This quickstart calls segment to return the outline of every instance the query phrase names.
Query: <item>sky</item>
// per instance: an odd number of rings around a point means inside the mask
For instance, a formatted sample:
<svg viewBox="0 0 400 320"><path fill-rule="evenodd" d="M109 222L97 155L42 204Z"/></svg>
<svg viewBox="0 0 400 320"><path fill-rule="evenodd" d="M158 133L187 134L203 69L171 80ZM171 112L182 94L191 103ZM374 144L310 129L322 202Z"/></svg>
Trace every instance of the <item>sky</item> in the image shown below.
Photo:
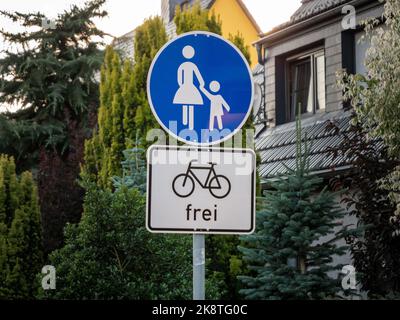
<svg viewBox="0 0 400 320"><path fill-rule="evenodd" d="M160 14L161 8L161 0L107 0L104 8L108 11L109 16L96 22L97 26L104 31L114 36L120 36L132 30L143 22L144 18ZM243 0L246 5L264 32L268 31L275 26L288 20L293 12L300 6L301 0ZM27 12L33 12L40 11L50 18L54 17L60 12L68 8L72 4L83 4L86 0L0 0L0 10ZM7 20L0 18L0 28L8 30L18 30L14 25Z"/></svg>

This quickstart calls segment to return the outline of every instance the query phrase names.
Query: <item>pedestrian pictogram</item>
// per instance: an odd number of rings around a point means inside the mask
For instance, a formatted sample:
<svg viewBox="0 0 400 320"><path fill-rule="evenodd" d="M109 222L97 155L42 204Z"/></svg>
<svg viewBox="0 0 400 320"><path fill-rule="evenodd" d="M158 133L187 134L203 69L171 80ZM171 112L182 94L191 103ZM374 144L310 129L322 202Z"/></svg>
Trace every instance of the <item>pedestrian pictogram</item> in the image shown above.
<svg viewBox="0 0 400 320"><path fill-rule="evenodd" d="M178 140L192 144L208 145L218 143L226 140L233 136L244 124L251 111L253 96L253 81L250 68L242 53L231 43L218 35L207 32L197 31L184 34L170 41L157 54L150 68L148 78L147 89L149 104L160 125Z"/></svg>

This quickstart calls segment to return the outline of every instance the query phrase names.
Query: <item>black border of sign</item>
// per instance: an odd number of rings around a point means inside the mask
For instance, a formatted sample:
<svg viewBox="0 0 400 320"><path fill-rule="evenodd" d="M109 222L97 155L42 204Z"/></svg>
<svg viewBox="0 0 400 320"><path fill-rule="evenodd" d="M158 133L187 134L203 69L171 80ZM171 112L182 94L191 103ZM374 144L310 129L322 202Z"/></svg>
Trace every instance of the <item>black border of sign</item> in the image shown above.
<svg viewBox="0 0 400 320"><path fill-rule="evenodd" d="M252 234L255 230L255 192L256 170L256 155L252 149L228 148L207 147L185 146L180 147L176 146L154 145L147 150L147 183L146 212L146 226L149 232L156 233L166 233L189 234ZM248 230L220 229L195 229L173 228L152 228L150 224L151 218L151 187L152 175L151 152L158 149L169 150L193 150L215 152L249 153L252 154L253 165L252 180L251 187L252 185L251 196L251 228Z"/></svg>

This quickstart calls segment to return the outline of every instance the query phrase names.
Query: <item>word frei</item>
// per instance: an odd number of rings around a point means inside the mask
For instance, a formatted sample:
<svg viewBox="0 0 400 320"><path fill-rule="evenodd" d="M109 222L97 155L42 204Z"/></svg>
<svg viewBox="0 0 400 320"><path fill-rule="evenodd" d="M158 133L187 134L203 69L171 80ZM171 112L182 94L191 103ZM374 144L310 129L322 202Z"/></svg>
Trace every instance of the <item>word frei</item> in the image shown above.
<svg viewBox="0 0 400 320"><path fill-rule="evenodd" d="M192 208L192 204L188 204L186 208L186 219L187 221L194 220L192 221L197 221L197 219L201 219L204 221L212 221L216 222L217 220L217 212L218 208L216 204L215 203L214 208L213 210L207 209Z"/></svg>

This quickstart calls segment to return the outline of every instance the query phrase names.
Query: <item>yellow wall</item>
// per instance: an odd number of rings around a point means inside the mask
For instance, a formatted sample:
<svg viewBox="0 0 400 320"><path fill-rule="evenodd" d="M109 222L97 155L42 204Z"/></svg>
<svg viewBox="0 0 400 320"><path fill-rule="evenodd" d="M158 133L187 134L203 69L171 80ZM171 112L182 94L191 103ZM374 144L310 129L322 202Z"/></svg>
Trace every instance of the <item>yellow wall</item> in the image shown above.
<svg viewBox="0 0 400 320"><path fill-rule="evenodd" d="M246 44L249 47L251 59L251 67L254 68L257 64L257 54L256 50L251 44L257 40L258 40L258 33L256 27L252 23L236 0L216 0L211 9L218 16L219 16L222 22L222 32L224 37L228 38L229 34L236 35L238 31L242 34Z"/></svg>

